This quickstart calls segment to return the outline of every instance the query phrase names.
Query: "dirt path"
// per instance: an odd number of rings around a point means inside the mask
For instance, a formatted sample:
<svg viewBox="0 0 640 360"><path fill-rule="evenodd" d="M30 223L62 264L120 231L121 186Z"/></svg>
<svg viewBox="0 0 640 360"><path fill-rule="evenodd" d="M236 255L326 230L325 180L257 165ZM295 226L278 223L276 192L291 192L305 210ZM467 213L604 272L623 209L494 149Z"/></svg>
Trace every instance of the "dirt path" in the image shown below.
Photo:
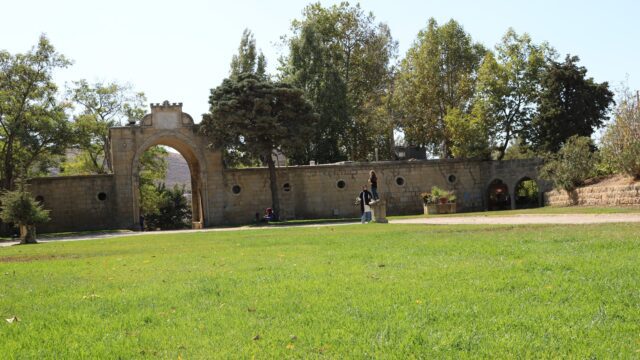
<svg viewBox="0 0 640 360"><path fill-rule="evenodd" d="M539 214L523 214L519 215L497 216L487 216L431 217L391 220L390 223L397 224L505 224L509 225L514 224L588 224L605 223L628 222L640 222L640 214L551 214L547 215Z"/></svg>
<svg viewBox="0 0 640 360"><path fill-rule="evenodd" d="M429 218L425 217L405 219L389 220L393 224L493 224L497 225L502 224L510 225L515 224L586 224L628 222L640 222L640 213L636 214L554 214L546 215L534 214L499 216L483 216L433 217ZM303 227L335 226L356 224L356 222L341 222L339 223L329 223L302 225L253 227L249 226L225 228L214 228L195 230L158 231L148 232L102 233L96 233L84 235L55 237L37 240L42 243L65 241L76 241L136 236L185 233L237 231L280 229L284 228ZM15 245L19 242L0 242L0 248Z"/></svg>
<svg viewBox="0 0 640 360"><path fill-rule="evenodd" d="M94 233L83 235L75 235L43 238L38 240L39 243L57 242L64 241L77 241L101 239L148 235L180 234L179 233L187 234L191 233L210 232L244 231L249 230L263 230L289 228L311 227L328 226L335 226L356 224L358 222L336 222L334 223L306 224L304 225L288 225L266 226L246 226L223 228L211 228L192 230L193 229L181 230L151 231L141 232L116 232ZM19 241L9 241L7 242L0 242L0 248L19 244Z"/></svg>

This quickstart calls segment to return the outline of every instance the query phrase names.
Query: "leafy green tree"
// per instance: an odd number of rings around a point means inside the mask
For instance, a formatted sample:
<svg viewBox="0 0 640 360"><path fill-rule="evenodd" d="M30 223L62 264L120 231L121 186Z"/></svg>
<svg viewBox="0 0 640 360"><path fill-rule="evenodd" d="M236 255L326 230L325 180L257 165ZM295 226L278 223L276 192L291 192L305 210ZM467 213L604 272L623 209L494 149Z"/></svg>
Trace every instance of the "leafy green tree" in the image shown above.
<svg viewBox="0 0 640 360"><path fill-rule="evenodd" d="M67 90L67 98L76 105L78 113L74 118L74 129L76 145L80 150L80 154L75 159L65 166L65 174L105 174L113 171L110 154L110 147L109 128L115 126L121 126L125 123L141 120L145 113L144 105L147 100L142 92L134 92L130 85L114 83L99 83L90 84L85 80L73 82L73 87Z"/></svg>
<svg viewBox="0 0 640 360"><path fill-rule="evenodd" d="M636 178L640 178L640 95L631 93L628 89L623 89L615 113L614 120L608 127L602 139L602 151L604 160L608 166L615 171L625 173Z"/></svg>
<svg viewBox="0 0 640 360"><path fill-rule="evenodd" d="M413 145L423 146L444 158L451 157L452 140L445 123L445 118L450 110L457 109L468 113L475 93L477 73L486 50L482 45L473 42L470 35L466 33L460 24L452 20L441 26L431 17L426 29L420 31L415 42L401 62L395 89L394 103L400 117L400 125L408 142Z"/></svg>
<svg viewBox="0 0 640 360"><path fill-rule="evenodd" d="M319 3L308 5L303 12L303 19L292 21L293 35L286 39L290 54L283 60L283 79L302 89L319 115L319 123L310 142L299 152L292 154L292 159L298 163L306 163L310 160L321 162L333 162L347 159L364 160L374 153L375 148L393 140L393 128L386 104L390 89L391 71L390 62L397 54L397 44L392 38L388 25L381 23L376 24L374 14L364 12L359 5L351 6L345 2L325 8ZM391 158L392 154L389 146L380 147L382 157Z"/></svg>
<svg viewBox="0 0 640 360"><path fill-rule="evenodd" d="M595 174L595 166L598 160L598 154L591 150L594 148L592 140L588 137L574 136L568 138L556 155L551 153L551 157L543 166L540 172L542 178L552 181L557 188L561 188L569 192L584 184L584 181L591 177Z"/></svg>
<svg viewBox="0 0 640 360"><path fill-rule="evenodd" d="M267 79L266 68L266 59L262 52L257 55L256 48L256 42L252 32L248 29L244 29L237 54L232 57L230 75L232 77L236 77L244 73L249 73L257 75L261 79Z"/></svg>
<svg viewBox="0 0 640 360"><path fill-rule="evenodd" d="M54 157L63 155L70 138L70 127L65 113L66 105L56 100L57 88L52 79L53 71L70 65L70 61L56 51L47 38L43 35L36 46L26 53L13 55L5 51L0 51L0 170L1 188L8 190L15 189L16 179L27 178L50 163Z"/></svg>
<svg viewBox="0 0 640 360"><path fill-rule="evenodd" d="M158 214L163 200L163 196L161 192L157 187L164 182L167 174L168 164L167 158L168 154L166 149L160 146L154 146L145 151L141 157L140 162L139 180L140 202L140 212L146 217L154 214Z"/></svg>
<svg viewBox="0 0 640 360"><path fill-rule="evenodd" d="M479 106L474 106L469 114L457 108L452 108L446 115L444 120L446 128L451 140L451 154L456 158L464 158L487 159L491 158L491 149L489 143L492 136L491 127L487 120L484 109Z"/></svg>
<svg viewBox="0 0 640 360"><path fill-rule="evenodd" d="M553 152L558 151L567 139L573 135L582 136L589 136L608 119L609 109L613 102L613 94L609 89L607 82L597 83L591 78L586 78L587 68L577 65L579 57L567 55L563 63L553 61L549 63L542 77L542 91L539 96L538 113L533 119L531 132L529 138L535 150Z"/></svg>
<svg viewBox="0 0 640 360"><path fill-rule="evenodd" d="M541 156L538 154L531 149L530 144L529 146L521 135L513 141L506 150L503 158L504 160L525 159L529 159Z"/></svg>
<svg viewBox="0 0 640 360"><path fill-rule="evenodd" d="M185 187L176 185L171 189L167 189L164 183L156 185L156 193L160 195L160 201L158 205L158 211L145 216L145 223L147 228L151 230L159 229L164 230L184 229L191 227L191 207L185 196Z"/></svg>
<svg viewBox="0 0 640 360"><path fill-rule="evenodd" d="M262 52L258 55L256 49L256 42L253 34L249 29L245 29L243 32L237 54L233 55L230 68L230 78L237 79L240 74L253 74L262 80L267 80L268 76L266 73L266 59ZM247 153L244 153L234 148L223 149L223 159L226 167L254 167L263 165L259 158L254 157Z"/></svg>
<svg viewBox="0 0 640 360"><path fill-rule="evenodd" d="M225 79L221 85L211 91L209 100L210 110L209 114L204 114L200 129L208 137L215 148L222 149L231 149L263 159L269 170L272 201L272 207L278 216L280 212L277 181L273 155L276 150L285 154L285 155L308 142L315 122L311 104L304 99L302 91L287 84L261 80L258 76L251 74L241 74L237 78Z"/></svg>
<svg viewBox="0 0 640 360"><path fill-rule="evenodd" d="M476 101L481 102L486 110L486 115L493 128L492 133L496 135L494 144L489 144L495 148L498 161L503 159L507 148L512 141L530 127L532 118L535 113L538 94L540 90L540 84L547 60L555 57L555 51L545 43L537 45L532 42L528 34L518 35L513 29L509 29L495 49L495 54L487 53L478 73L478 85Z"/></svg>
<svg viewBox="0 0 640 360"><path fill-rule="evenodd" d="M35 224L43 223L49 221L49 211L44 209L33 197L30 193L20 189L21 190L7 191L0 196L0 203L2 207L0 213L0 218L5 223L13 223L21 228L21 244L36 243Z"/></svg>

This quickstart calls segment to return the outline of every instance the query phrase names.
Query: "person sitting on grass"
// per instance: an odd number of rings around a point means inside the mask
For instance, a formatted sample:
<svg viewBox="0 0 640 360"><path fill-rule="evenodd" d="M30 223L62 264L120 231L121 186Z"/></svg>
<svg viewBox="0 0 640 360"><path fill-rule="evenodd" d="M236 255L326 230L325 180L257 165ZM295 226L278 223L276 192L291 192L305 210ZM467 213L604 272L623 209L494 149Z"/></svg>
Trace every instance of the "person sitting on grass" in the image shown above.
<svg viewBox="0 0 640 360"><path fill-rule="evenodd" d="M268 222L277 220L276 214L274 213L272 208L268 208L265 210L265 214L263 217L263 221Z"/></svg>

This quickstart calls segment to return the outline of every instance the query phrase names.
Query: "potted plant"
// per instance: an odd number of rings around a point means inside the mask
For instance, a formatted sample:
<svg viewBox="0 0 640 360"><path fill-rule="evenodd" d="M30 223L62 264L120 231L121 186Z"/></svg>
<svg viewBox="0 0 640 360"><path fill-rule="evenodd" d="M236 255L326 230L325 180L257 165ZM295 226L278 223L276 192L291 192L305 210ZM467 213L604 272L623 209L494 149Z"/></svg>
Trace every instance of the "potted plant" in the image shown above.
<svg viewBox="0 0 640 360"><path fill-rule="evenodd" d="M423 204L424 213L427 214L433 214L437 213L436 202L436 198L434 198L431 192L424 192L426 193L421 193L421 197Z"/></svg>
<svg viewBox="0 0 640 360"><path fill-rule="evenodd" d="M429 193L421 193L421 197L423 202L424 214L439 214L456 213L456 203L457 197L453 192L442 189L434 185Z"/></svg>

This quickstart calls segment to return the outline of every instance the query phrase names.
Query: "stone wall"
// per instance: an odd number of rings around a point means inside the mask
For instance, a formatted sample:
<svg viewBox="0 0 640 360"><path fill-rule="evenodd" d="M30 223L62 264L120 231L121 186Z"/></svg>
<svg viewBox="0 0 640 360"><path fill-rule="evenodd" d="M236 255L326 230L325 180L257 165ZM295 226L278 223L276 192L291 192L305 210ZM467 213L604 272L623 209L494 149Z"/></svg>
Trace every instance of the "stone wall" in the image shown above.
<svg viewBox="0 0 640 360"><path fill-rule="evenodd" d="M420 194L431 190L432 185L454 191L458 195L458 211L477 211L486 209L486 190L489 183L497 177L509 185L509 191L513 191L518 181L525 177L536 178L538 160L520 160L496 162L489 161L435 160L396 161L369 163L354 163L278 168L278 186L282 212L280 216L286 219L352 217L359 217L359 206L354 205L355 198L367 182L370 169L375 170L379 179L378 190L382 199L386 200L388 215L420 214L423 210ZM229 224L253 222L257 212L261 217L265 209L271 205L271 197L267 169L263 168L224 170L222 191L225 195L223 207L224 222ZM546 183L540 183L544 191Z"/></svg>
<svg viewBox="0 0 640 360"><path fill-rule="evenodd" d="M112 229L117 227L118 215L115 211L114 175L92 175L90 176L76 176L35 178L30 181L28 189L43 204L44 208L50 210L51 221L37 226L37 232L50 232L73 231Z"/></svg>
<svg viewBox="0 0 640 360"><path fill-rule="evenodd" d="M545 204L552 206L569 206L574 205L601 206L620 205L625 206L636 205L640 205L640 183L626 185L621 185L599 186L595 185L578 189L568 193L563 190L555 190L545 193Z"/></svg>
<svg viewBox="0 0 640 360"><path fill-rule="evenodd" d="M150 146L161 145L173 147L186 159L191 175L193 228L254 222L256 212L261 217L265 208L271 206L271 194L267 168L235 169L224 169L221 151L211 151L207 138L201 135L191 116L182 112L182 104L165 101L161 104L151 104L151 111L140 122L121 127L110 128L111 147L110 152L114 175L44 178L32 180L32 192L43 199L46 208L51 210L52 221L40 227L41 231L70 231L115 228L139 229L139 216L140 210L138 184L141 156ZM436 186L456 192L459 212L487 209L489 183L498 179L508 187L512 207L515 206L513 192L518 182L525 178L537 179L538 159L503 161L431 160L354 163L286 167L278 168L278 188L281 205L281 217L286 219L339 218L359 216L359 207L354 205L355 199L368 179L370 170L374 169L379 177L378 190L383 200L387 202L388 215L417 214L423 211L420 194ZM546 191L546 184L538 181L539 188Z"/></svg>
<svg viewBox="0 0 640 360"><path fill-rule="evenodd" d="M508 185L509 193L513 192L518 182L525 177L536 179L538 160L485 161L438 160L421 160L366 163L354 163L285 167L277 169L279 195L282 212L280 216L285 219L337 218L359 217L359 207L354 204L356 197L368 180L370 170L374 168L378 177L378 190L382 199L387 202L388 215L421 214L423 210L420 194L431 190L435 186L454 191L458 199L458 211L472 211L485 210L487 206L487 189L492 180L499 179ZM126 180L123 175L101 175L39 178L31 180L30 189L34 196L40 196L45 207L51 211L52 221L39 227L40 232L95 230L121 228L137 229L137 224L132 217L136 196L130 172ZM254 222L256 213L262 216L265 208L272 206L268 172L267 168L225 169L205 161L201 163L209 168L202 176L200 188L203 196L202 202L205 206L208 214L220 214L219 217L205 216L205 226L232 224L244 224ZM542 190L546 190L546 183L538 182ZM218 168L219 173L214 175L210 168ZM118 186L118 181L126 183L126 187Z"/></svg>

